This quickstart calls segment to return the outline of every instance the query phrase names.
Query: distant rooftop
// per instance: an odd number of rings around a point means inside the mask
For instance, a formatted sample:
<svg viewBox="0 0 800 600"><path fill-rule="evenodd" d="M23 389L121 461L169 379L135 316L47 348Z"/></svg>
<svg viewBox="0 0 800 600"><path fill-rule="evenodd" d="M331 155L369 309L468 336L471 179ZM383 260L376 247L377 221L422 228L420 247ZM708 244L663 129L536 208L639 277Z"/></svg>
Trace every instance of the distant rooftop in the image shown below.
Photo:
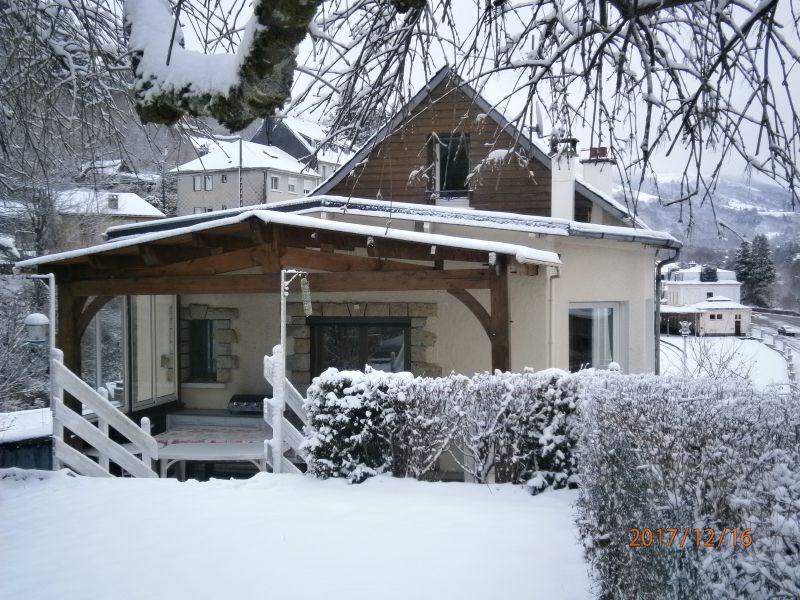
<svg viewBox="0 0 800 600"><path fill-rule="evenodd" d="M223 171L229 171L241 167L245 169L270 169L314 177L318 177L317 173L284 151L279 148L246 141L236 141L215 143L211 145L208 153L175 168L171 172L183 173Z"/></svg>

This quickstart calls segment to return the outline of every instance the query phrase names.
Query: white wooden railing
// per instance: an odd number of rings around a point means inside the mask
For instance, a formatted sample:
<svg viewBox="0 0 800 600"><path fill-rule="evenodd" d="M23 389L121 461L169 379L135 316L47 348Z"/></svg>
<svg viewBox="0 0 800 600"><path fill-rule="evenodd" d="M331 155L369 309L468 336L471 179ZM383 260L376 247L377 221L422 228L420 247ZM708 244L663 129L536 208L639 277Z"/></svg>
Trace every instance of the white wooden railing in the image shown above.
<svg viewBox="0 0 800 600"><path fill-rule="evenodd" d="M107 393L96 392L63 364L63 352L54 348L51 360L52 398L55 461L54 468L59 468L61 463L82 475L106 477L110 475L109 466L112 461L133 477L157 478L158 474L152 468L152 461L158 458L158 444L150 434L150 420L144 417L140 428L108 400ZM98 456L98 463L66 443L63 438L65 428L94 448ZM75 412L64 404L64 391L78 400L85 409L97 417L97 426L86 419L82 413ZM130 441L131 452L108 436L110 426Z"/></svg>
<svg viewBox="0 0 800 600"><path fill-rule="evenodd" d="M305 436L285 417L283 409L286 405L294 412L304 425L308 425L308 418L303 406L304 398L285 376L282 349L279 344L273 350L273 356L264 356L264 376L273 388L273 398L267 398L264 407L264 418L273 430L273 438L272 443L267 445L268 453L267 457L275 472L288 472L300 473L299 469L283 455L287 446L293 450L296 455L305 461L307 454L301 446ZM277 470L274 460L274 455L279 452L281 456L280 466Z"/></svg>

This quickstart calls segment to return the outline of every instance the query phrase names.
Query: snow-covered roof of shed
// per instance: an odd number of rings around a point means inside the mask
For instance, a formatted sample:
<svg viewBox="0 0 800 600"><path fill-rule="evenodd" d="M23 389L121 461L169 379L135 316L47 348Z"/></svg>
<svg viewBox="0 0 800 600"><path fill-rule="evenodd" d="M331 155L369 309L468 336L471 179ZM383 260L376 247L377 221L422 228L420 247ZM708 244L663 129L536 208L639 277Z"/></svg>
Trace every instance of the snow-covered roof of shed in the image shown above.
<svg viewBox="0 0 800 600"><path fill-rule="evenodd" d="M212 221L259 208L266 210L301 214L316 213L329 213L399 219L474 227L551 235L583 237L645 243L670 248L679 248L682 244L668 233L645 229L584 223L557 218L532 216L513 213L427 205L335 196L310 196L301 199L195 215L176 217L149 224L135 224L109 228L106 234L111 239L148 231L159 231L195 223Z"/></svg>
<svg viewBox="0 0 800 600"><path fill-rule="evenodd" d="M316 172L279 148L242 140L238 141L224 142L212 145L208 153L173 169L170 172L183 173L222 171L228 171L236 169L240 166L240 146L241 148L241 168L246 169L270 169L302 175L318 177Z"/></svg>
<svg viewBox="0 0 800 600"><path fill-rule="evenodd" d="M701 310L726 309L745 309L749 310L749 307L743 305L727 297L723 296L717 295L700 302L690 305Z"/></svg>
<svg viewBox="0 0 800 600"><path fill-rule="evenodd" d="M196 223L186 222L181 227L133 235L86 248L58 253L26 260L16 263L15 267L22 269L101 253L145 243L236 224L254 218L269 223L368 236L378 239L387 239L496 253L514 257L517 262L521 263L557 266L561 264L558 253L535 249L523 245L428 233L320 219L308 216L262 209L251 210L214 220Z"/></svg>
<svg viewBox="0 0 800 600"><path fill-rule="evenodd" d="M533 157L550 170L552 161L545 148L535 140L527 136L484 98L472 86L465 82L446 65L436 73L417 94L406 103L387 124L380 129L358 150L348 162L343 165L330 177L312 191L312 195L328 194L334 187L347 177L354 168L367 159L374 148L381 143L405 121L430 95L432 91L448 79L468 96L482 112L497 123L504 132L508 134ZM632 213L628 208L607 194L588 184L579 177L576 180L576 191L618 218L631 220L635 226L647 228L646 224Z"/></svg>
<svg viewBox="0 0 800 600"><path fill-rule="evenodd" d="M700 312L700 310L691 306L678 306L661 304L660 309L661 314L695 314Z"/></svg>

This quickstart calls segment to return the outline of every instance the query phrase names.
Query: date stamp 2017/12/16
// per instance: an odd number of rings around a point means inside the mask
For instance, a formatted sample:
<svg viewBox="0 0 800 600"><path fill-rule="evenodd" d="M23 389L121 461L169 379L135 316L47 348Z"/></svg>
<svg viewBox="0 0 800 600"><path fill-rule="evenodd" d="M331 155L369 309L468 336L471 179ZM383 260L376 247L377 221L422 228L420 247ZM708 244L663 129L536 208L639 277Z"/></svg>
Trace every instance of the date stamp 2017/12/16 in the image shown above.
<svg viewBox="0 0 800 600"><path fill-rule="evenodd" d="M647 548L655 546L663 546L683 548L689 546L713 548L720 548L726 542L734 547L748 548L753 542L751 529L724 528L720 530L712 528L633 528L628 531L632 537L627 546L638 548Z"/></svg>

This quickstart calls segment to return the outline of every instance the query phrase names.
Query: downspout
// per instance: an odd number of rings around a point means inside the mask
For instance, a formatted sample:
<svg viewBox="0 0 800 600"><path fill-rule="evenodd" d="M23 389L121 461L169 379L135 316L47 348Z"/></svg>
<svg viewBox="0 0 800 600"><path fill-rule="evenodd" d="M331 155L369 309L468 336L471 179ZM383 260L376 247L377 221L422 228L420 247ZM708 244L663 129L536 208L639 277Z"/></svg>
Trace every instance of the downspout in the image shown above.
<svg viewBox="0 0 800 600"><path fill-rule="evenodd" d="M548 296L547 303L548 309L547 346L547 364L546 368L553 368L553 327L553 280L560 278L560 267L555 267L555 274L548 274Z"/></svg>
<svg viewBox="0 0 800 600"><path fill-rule="evenodd" d="M674 255L657 263L657 267L655 280L654 317L654 346L655 350L654 363L654 371L656 375L660 375L660 317L661 313L660 309L661 303L662 281L662 275L661 270L665 265L676 261L680 253L680 248L677 248Z"/></svg>

